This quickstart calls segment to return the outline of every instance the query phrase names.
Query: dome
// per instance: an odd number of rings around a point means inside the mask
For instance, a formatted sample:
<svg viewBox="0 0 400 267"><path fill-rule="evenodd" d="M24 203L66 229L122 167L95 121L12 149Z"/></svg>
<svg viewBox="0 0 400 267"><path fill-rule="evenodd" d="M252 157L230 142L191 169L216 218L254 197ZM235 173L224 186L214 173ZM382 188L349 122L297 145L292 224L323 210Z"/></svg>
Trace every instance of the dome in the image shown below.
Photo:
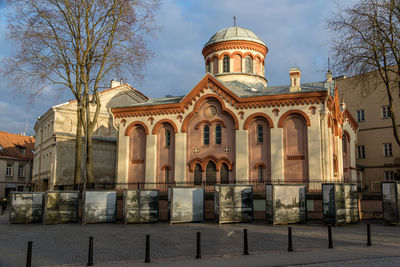
<svg viewBox="0 0 400 267"><path fill-rule="evenodd" d="M210 40L203 46L205 47L212 44L221 42L226 41L239 40L243 40L250 41L258 43L267 47L267 46L255 33L250 30L244 28L238 27L228 27L230 28L225 28L219 31L210 38Z"/></svg>

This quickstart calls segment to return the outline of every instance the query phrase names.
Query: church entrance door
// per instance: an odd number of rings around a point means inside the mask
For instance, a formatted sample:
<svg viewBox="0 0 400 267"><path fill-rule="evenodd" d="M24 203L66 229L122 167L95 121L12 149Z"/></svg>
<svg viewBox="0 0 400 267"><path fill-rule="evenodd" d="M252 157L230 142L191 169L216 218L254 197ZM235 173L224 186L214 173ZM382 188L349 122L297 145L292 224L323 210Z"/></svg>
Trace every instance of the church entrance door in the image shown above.
<svg viewBox="0 0 400 267"><path fill-rule="evenodd" d="M201 164L197 164L195 165L194 174L194 185L202 185L202 169L200 165Z"/></svg>
<svg viewBox="0 0 400 267"><path fill-rule="evenodd" d="M220 183L223 184L229 184L229 172L227 164L223 163L221 166L220 171Z"/></svg>

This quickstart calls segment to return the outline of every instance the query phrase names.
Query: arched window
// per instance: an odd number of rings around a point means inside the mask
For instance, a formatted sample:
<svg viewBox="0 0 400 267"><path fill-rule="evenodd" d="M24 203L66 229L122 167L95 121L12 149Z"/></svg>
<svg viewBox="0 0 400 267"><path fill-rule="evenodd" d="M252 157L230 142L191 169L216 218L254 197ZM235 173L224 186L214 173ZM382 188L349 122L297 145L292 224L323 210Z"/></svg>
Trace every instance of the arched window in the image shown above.
<svg viewBox="0 0 400 267"><path fill-rule="evenodd" d="M264 180L263 172L263 168L260 164L258 167L258 180L259 182L263 182Z"/></svg>
<svg viewBox="0 0 400 267"><path fill-rule="evenodd" d="M230 72L230 59L228 55L225 55L223 59L223 72Z"/></svg>
<svg viewBox="0 0 400 267"><path fill-rule="evenodd" d="M170 169L171 168L167 167L165 169L165 183L168 185L170 182Z"/></svg>
<svg viewBox="0 0 400 267"><path fill-rule="evenodd" d="M216 182L216 166L214 162L210 161L209 161L206 167L206 184L209 185L214 185Z"/></svg>
<svg viewBox="0 0 400 267"><path fill-rule="evenodd" d="M166 148L170 148L171 144L171 133L168 129L165 133L165 146Z"/></svg>
<svg viewBox="0 0 400 267"><path fill-rule="evenodd" d="M223 184L229 184L229 170L227 164L223 163L220 168L220 183Z"/></svg>
<svg viewBox="0 0 400 267"><path fill-rule="evenodd" d="M200 164L196 164L194 170L194 185L202 185L202 169Z"/></svg>
<svg viewBox="0 0 400 267"><path fill-rule="evenodd" d="M245 61L245 72L248 73L253 73L253 61L251 57L250 56L246 56Z"/></svg>
<svg viewBox="0 0 400 267"><path fill-rule="evenodd" d="M217 125L215 129L215 131L216 141L215 139L216 144L221 144L222 142L222 130L221 125Z"/></svg>
<svg viewBox="0 0 400 267"><path fill-rule="evenodd" d="M262 125L258 125L257 128L257 143L263 143L263 129Z"/></svg>
<svg viewBox="0 0 400 267"><path fill-rule="evenodd" d="M209 140L210 142L209 137L209 126L207 125L205 125L203 129L203 144L205 145L209 145Z"/></svg>

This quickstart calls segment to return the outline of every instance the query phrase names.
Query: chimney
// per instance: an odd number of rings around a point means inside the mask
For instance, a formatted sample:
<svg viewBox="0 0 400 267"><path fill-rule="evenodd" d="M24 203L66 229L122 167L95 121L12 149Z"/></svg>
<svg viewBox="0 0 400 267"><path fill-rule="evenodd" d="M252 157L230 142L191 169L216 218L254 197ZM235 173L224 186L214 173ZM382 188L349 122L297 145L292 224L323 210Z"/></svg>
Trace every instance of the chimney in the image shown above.
<svg viewBox="0 0 400 267"><path fill-rule="evenodd" d="M116 81L112 80L111 81L110 88L113 88L117 86L121 85L122 79L121 82Z"/></svg>
<svg viewBox="0 0 400 267"><path fill-rule="evenodd" d="M299 68L297 67L293 67L295 68L290 68L289 73L291 83L290 88L290 92L297 92L301 91L300 84L300 79L301 73Z"/></svg>
<svg viewBox="0 0 400 267"><path fill-rule="evenodd" d="M326 75L326 82L328 83L332 83L333 81L333 76L331 71L329 69Z"/></svg>

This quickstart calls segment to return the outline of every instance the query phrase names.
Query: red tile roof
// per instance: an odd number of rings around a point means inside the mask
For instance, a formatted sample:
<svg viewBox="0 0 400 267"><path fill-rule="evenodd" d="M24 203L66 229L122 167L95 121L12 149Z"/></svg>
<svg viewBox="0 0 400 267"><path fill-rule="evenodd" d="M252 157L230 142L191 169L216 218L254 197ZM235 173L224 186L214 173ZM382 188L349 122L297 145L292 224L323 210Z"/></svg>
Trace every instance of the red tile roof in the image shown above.
<svg viewBox="0 0 400 267"><path fill-rule="evenodd" d="M33 160L34 155L33 150L35 145L35 141L33 137L19 135L0 131L0 158L18 159L23 160ZM20 151L21 148L25 148L25 154Z"/></svg>

